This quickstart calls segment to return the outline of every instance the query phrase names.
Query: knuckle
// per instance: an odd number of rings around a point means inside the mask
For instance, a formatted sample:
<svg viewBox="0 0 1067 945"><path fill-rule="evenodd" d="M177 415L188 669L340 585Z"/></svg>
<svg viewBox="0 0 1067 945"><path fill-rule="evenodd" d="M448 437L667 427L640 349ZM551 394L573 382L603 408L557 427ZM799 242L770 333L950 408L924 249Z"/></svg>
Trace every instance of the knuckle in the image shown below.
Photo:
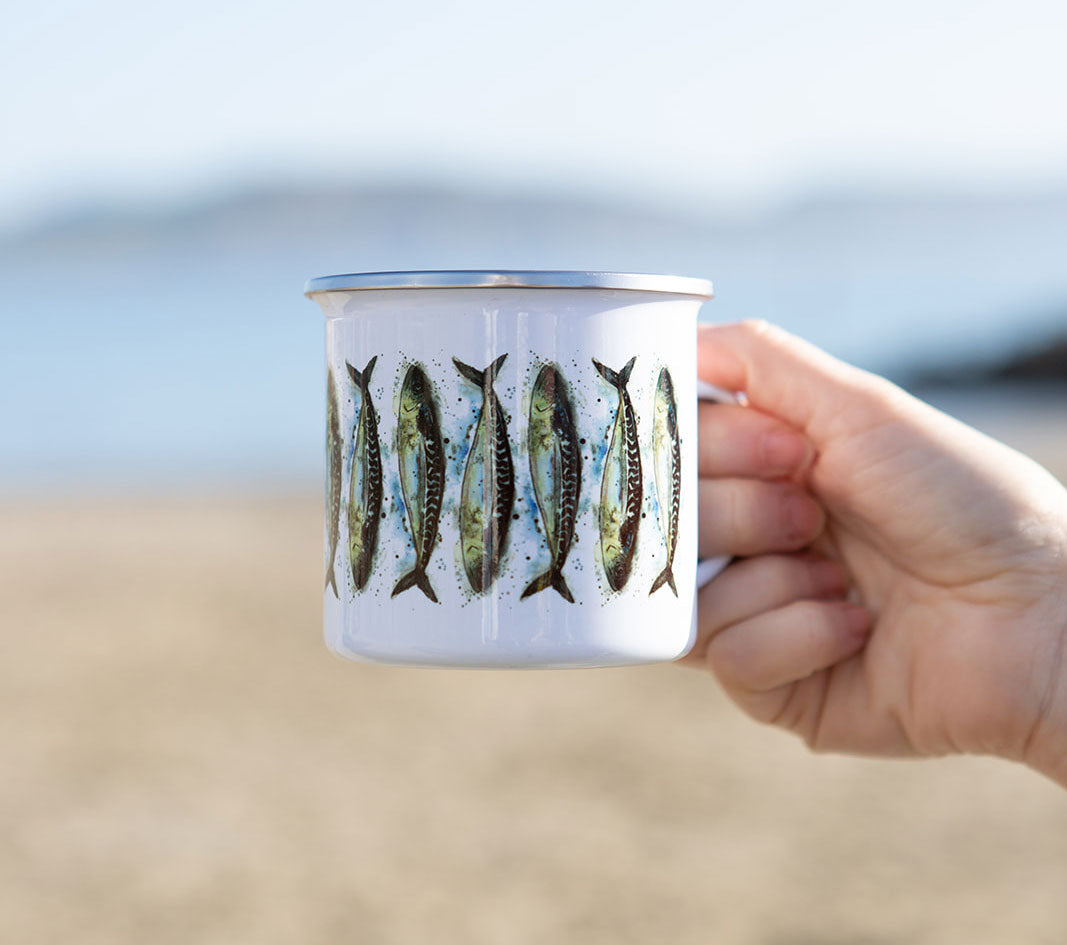
<svg viewBox="0 0 1067 945"><path fill-rule="evenodd" d="M748 552L751 547L751 507L748 490L743 488L733 488L728 491L723 510L727 535L729 541Z"/></svg>
<svg viewBox="0 0 1067 945"><path fill-rule="evenodd" d="M778 683L774 662L752 645L743 633L727 631L714 639L709 647L707 657L714 673L724 687L749 693L764 693L776 687Z"/></svg>
<svg viewBox="0 0 1067 945"><path fill-rule="evenodd" d="M750 661L742 634L727 630L716 636L710 641L705 655L708 665L721 684L728 688L749 689Z"/></svg>
<svg viewBox="0 0 1067 945"><path fill-rule="evenodd" d="M806 712L806 707L800 697L800 686L793 685L788 688L788 693L781 701L773 715L769 719L769 724L797 733L804 737L804 719Z"/></svg>
<svg viewBox="0 0 1067 945"><path fill-rule="evenodd" d="M793 594L799 594L808 592L812 584L811 569L807 564L796 557L786 554L773 554L765 558L767 572L765 583L777 589L782 596Z"/></svg>
<svg viewBox="0 0 1067 945"><path fill-rule="evenodd" d="M741 336L754 341L758 341L768 338L773 334L774 326L766 320L761 318L750 318L739 322L736 327Z"/></svg>
<svg viewBox="0 0 1067 945"><path fill-rule="evenodd" d="M744 319L738 326L743 334L753 339L767 343L779 345L784 343L788 337L785 331L773 323L763 318L756 318Z"/></svg>
<svg viewBox="0 0 1067 945"><path fill-rule="evenodd" d="M828 618L828 610L821 602L810 600L800 600L793 605L791 616L799 633L804 634L809 644L826 629Z"/></svg>

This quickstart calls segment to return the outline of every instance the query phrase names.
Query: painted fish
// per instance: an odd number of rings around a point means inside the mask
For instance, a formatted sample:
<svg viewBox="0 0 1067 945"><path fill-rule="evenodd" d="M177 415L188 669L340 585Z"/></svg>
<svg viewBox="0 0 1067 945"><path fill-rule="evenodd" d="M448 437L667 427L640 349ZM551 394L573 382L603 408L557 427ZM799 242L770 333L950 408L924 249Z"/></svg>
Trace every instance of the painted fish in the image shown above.
<svg viewBox="0 0 1067 945"><path fill-rule="evenodd" d="M461 375L482 391L482 408L478 418L463 477L459 513L461 555L470 586L477 593L485 592L496 578L510 524L515 495L515 475L505 416L493 387L498 372L507 356L506 352L481 371L453 358L453 362Z"/></svg>
<svg viewBox="0 0 1067 945"><path fill-rule="evenodd" d="M546 364L540 370L531 393L528 438L528 451L532 481L551 556L550 568L531 582L520 597L525 598L551 586L568 602L573 603L574 599L562 573L574 537L581 481L581 460L579 442L574 420L574 411L564 379L554 365Z"/></svg>
<svg viewBox="0 0 1067 945"><path fill-rule="evenodd" d="M369 389L370 376L377 360L374 355L361 372L346 361L348 373L361 395L361 407L358 420L354 428L354 444L350 461L347 515L349 561L356 591L362 590L368 581L377 543L383 492L383 481L377 417Z"/></svg>
<svg viewBox="0 0 1067 945"><path fill-rule="evenodd" d="M335 595L339 597L334 570L336 552L339 536L342 481L343 446L340 431L340 407L336 385L332 369L327 368L327 473L326 486L327 508L328 558L326 566L326 576L324 589L332 587Z"/></svg>
<svg viewBox="0 0 1067 945"><path fill-rule="evenodd" d="M416 554L415 568L400 578L392 592L393 596L417 585L432 602L438 602L426 571L437 536L443 496L445 473L445 456L438 412L427 374L420 365L413 364L407 370L401 391L398 417L397 440L398 465L403 496Z"/></svg>
<svg viewBox="0 0 1067 945"><path fill-rule="evenodd" d="M653 434L652 438L656 491L659 508L659 518L667 553L666 567L656 578L649 593L654 593L666 583L678 597L672 568L678 535L681 475L680 443L677 425L677 408L671 375L665 366L659 375L654 397L653 412Z"/></svg>
<svg viewBox="0 0 1067 945"><path fill-rule="evenodd" d="M626 386L635 362L635 356L618 373L593 359L593 364L604 379L616 389L619 398L610 445L604 464L599 519L602 559L609 585L613 591L622 590L629 578L636 547L641 513L643 489L641 462L636 419Z"/></svg>

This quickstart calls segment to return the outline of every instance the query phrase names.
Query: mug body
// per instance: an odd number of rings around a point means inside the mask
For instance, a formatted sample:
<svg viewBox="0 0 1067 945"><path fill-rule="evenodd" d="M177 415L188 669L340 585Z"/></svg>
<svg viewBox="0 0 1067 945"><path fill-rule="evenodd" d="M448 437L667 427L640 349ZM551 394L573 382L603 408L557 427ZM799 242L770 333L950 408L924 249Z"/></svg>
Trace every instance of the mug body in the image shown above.
<svg viewBox="0 0 1067 945"><path fill-rule="evenodd" d="M698 308L712 293L704 280L594 273L476 273L363 273L313 280L306 290L326 314L327 426L324 629L327 646L345 658L394 664L481 667L589 667L672 660L686 652L694 640L697 478L695 326Z"/></svg>

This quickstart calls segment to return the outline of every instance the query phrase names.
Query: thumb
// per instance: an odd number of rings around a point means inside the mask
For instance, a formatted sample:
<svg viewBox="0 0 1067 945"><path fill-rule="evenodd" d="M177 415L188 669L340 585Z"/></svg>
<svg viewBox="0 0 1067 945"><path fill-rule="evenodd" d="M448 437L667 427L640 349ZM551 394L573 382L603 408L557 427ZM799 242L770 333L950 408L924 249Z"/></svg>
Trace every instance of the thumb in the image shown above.
<svg viewBox="0 0 1067 945"><path fill-rule="evenodd" d="M833 430L838 431L851 420L863 423L871 409L885 410L886 401L904 393L885 380L841 361L782 329L762 321L748 321L726 325L701 325L698 332L698 377L716 386L744 393L752 406L777 417L806 432L817 442Z"/></svg>

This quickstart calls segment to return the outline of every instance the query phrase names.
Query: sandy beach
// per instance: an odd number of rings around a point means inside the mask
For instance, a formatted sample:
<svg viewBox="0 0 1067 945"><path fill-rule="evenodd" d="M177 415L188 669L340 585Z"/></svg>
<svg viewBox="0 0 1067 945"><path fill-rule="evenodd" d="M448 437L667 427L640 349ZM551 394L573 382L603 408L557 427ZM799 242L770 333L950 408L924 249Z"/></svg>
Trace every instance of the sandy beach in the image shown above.
<svg viewBox="0 0 1067 945"><path fill-rule="evenodd" d="M793 738L750 722L730 705L709 677L674 667L527 673L404 670L347 664L329 654L319 640L321 501L318 495L8 502L0 506L0 714L0 926L4 942L90 945L284 943L624 945L630 943L777 945L1040 945L1061 945L1067 932L1067 793L1027 770L980 757L910 762L812 756Z"/></svg>

